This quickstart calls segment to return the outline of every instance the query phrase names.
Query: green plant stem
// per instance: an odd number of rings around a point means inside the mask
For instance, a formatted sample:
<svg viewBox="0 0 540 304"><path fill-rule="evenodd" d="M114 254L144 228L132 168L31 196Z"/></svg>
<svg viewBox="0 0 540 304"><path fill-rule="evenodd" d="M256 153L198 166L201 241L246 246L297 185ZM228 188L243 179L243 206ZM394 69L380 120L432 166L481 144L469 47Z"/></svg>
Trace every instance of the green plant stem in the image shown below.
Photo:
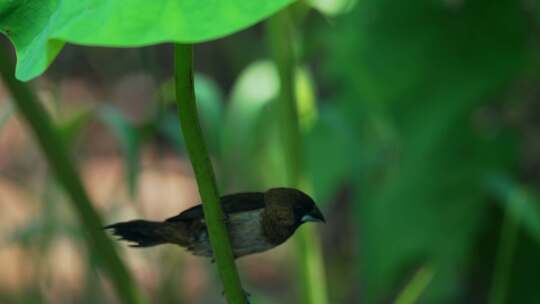
<svg viewBox="0 0 540 304"><path fill-rule="evenodd" d="M21 116L26 122L37 141L59 183L65 190L85 232L89 250L99 262L102 271L109 276L121 300L125 303L145 303L129 272L119 257L113 245L104 232L102 222L97 212L93 206L83 186L80 178L70 158L63 141L53 125L46 111L28 86L14 78L14 64L9 60L6 48L0 48L0 73L6 85Z"/></svg>
<svg viewBox="0 0 540 304"><path fill-rule="evenodd" d="M321 304L328 303L328 298L326 286L326 278L321 248L320 239L317 232L317 227L313 225L308 225L301 230L298 237L298 252L297 252L300 268L300 273L303 284L302 289L303 287L302 303Z"/></svg>
<svg viewBox="0 0 540 304"><path fill-rule="evenodd" d="M280 132L283 143L283 154L285 158L286 182L289 187L303 188L302 174L303 170L302 151L302 139L299 126L298 112L295 97L294 85L296 65L293 47L294 40L291 21L286 10L283 10L269 19L267 23L267 32L272 55L276 63L280 80L280 94L277 101L280 115ZM324 269L320 241L315 227L305 227L300 230L296 239L298 243L298 256L300 268L301 295L302 303L319 304L327 304L327 295Z"/></svg>
<svg viewBox="0 0 540 304"><path fill-rule="evenodd" d="M411 280L400 293L396 299L395 304L412 304L417 303L423 293L432 280L435 274L433 270L433 267L430 263L421 267L415 274Z"/></svg>
<svg viewBox="0 0 540 304"><path fill-rule="evenodd" d="M214 174L212 166L203 137L198 116L194 90L192 60L193 62L192 45L175 44L175 72L176 94L180 123L185 143L193 168L201 197L204 214L210 241L220 277L223 283L225 293L228 303L246 303L246 298L242 288L232 252L228 233L225 224Z"/></svg>
<svg viewBox="0 0 540 304"><path fill-rule="evenodd" d="M512 213L512 208L511 204L516 204L520 205L523 198L522 194L520 190L514 190L510 196L506 206L503 220L495 263L495 267L494 271L493 280L489 296L489 304L501 304L506 303L506 298L510 280L510 273L512 265L514 253L517 242L519 227L519 221Z"/></svg>

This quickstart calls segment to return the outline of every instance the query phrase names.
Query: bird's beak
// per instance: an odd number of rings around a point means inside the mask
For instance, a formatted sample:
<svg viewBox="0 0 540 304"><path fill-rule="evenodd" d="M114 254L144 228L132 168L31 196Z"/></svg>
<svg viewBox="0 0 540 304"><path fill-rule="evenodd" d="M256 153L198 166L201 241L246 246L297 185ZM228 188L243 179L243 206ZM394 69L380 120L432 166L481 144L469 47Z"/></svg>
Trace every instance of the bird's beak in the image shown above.
<svg viewBox="0 0 540 304"><path fill-rule="evenodd" d="M304 222L326 222L324 218L324 217L319 209L315 207L312 211L302 217L301 221Z"/></svg>

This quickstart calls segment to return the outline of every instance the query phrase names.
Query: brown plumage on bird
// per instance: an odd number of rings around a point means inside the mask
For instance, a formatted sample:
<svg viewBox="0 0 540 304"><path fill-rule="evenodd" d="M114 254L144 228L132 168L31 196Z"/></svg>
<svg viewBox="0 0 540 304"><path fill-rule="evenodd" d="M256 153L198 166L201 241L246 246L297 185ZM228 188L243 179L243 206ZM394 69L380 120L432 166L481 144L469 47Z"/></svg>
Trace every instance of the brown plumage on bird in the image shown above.
<svg viewBox="0 0 540 304"><path fill-rule="evenodd" d="M296 230L300 225L306 222L325 222L324 217L311 198L299 190L291 188L274 188L264 192L255 192L231 194L221 197L221 202L231 240L234 257L239 257L269 250L285 242ZM162 222L135 220L113 224L106 227L122 240L130 242L132 247L148 247L163 244L176 244L187 249L195 255L199 256L212 257L212 252L201 205L197 205L181 213Z"/></svg>

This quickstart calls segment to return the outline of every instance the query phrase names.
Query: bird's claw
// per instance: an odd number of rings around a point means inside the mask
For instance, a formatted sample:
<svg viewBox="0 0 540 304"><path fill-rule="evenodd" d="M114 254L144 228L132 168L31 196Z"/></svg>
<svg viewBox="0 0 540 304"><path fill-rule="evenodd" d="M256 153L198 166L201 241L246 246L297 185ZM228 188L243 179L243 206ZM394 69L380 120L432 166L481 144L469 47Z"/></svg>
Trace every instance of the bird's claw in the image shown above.
<svg viewBox="0 0 540 304"><path fill-rule="evenodd" d="M244 290L243 290L245 297L245 302L246 304L250 304L249 298L251 297L251 294L248 292ZM222 294L222 296L225 296L225 292L223 289Z"/></svg>
<svg viewBox="0 0 540 304"><path fill-rule="evenodd" d="M223 220L226 225L230 223L230 218L229 214L225 213L223 215Z"/></svg>

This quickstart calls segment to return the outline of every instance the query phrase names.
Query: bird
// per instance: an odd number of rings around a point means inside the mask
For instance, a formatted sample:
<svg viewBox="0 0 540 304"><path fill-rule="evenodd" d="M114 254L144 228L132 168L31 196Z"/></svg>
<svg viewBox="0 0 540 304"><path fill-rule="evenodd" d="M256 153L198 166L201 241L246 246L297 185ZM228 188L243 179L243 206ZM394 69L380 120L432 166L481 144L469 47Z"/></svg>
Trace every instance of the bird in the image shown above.
<svg viewBox="0 0 540 304"><path fill-rule="evenodd" d="M298 189L292 188L279 187L270 189L265 192L247 192L225 195L220 198L221 206L223 210L225 222L230 236L232 251L235 258L262 252L272 249L282 244L292 236L299 226L307 222L325 222L325 218L311 197ZM113 235L124 241L130 242L130 247L144 248L164 244L175 244L185 248L194 255L213 258L212 249L210 243L203 212L202 205L199 204L163 221L151 221L139 219L109 225L103 228L111 230Z"/></svg>

